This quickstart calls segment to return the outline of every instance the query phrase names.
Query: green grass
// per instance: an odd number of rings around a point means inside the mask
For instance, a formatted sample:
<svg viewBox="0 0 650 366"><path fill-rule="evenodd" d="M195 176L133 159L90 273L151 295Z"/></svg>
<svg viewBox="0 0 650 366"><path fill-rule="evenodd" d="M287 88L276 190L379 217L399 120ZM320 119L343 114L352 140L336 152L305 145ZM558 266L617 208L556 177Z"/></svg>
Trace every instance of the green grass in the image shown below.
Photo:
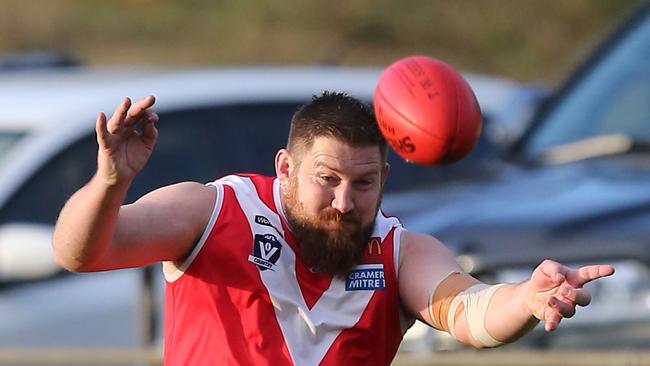
<svg viewBox="0 0 650 366"><path fill-rule="evenodd" d="M108 1L54 0L4 0L0 13L0 52L24 51L44 48L68 51L90 64L189 65L259 65L335 63L339 64L384 66L397 59L412 54L425 54L441 58L463 70L504 75L523 80L534 80L553 84L560 80L613 25L636 6L641 0L326 0L311 1L291 0L262 1L230 0L215 1L137 0Z"/></svg>

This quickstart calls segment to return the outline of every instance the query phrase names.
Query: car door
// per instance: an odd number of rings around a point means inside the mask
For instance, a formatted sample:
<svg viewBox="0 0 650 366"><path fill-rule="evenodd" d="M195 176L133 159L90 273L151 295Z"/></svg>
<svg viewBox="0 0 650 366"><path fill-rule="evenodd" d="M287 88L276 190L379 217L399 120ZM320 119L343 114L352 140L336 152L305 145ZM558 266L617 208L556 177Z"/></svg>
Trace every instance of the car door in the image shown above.
<svg viewBox="0 0 650 366"><path fill-rule="evenodd" d="M142 299L139 295L143 293L142 270L131 270L73 275L63 274L39 281L0 283L0 344L4 346L135 346L144 339L152 339L152 334L147 335L146 323L142 313ZM255 102L201 106L160 112L159 140L148 164L133 182L126 201L132 202L146 192L161 186L185 180L207 182L227 174L238 172L255 172L273 174L275 152L285 145L291 117L303 100ZM68 197L87 182L95 171L97 146L94 134L90 132L54 155L25 182L0 210L0 227L15 225L52 228L58 214ZM162 276L156 276L154 293L157 299L154 314L160 318ZM28 236L10 243L19 249ZM51 241L47 238L41 245L49 247Z"/></svg>

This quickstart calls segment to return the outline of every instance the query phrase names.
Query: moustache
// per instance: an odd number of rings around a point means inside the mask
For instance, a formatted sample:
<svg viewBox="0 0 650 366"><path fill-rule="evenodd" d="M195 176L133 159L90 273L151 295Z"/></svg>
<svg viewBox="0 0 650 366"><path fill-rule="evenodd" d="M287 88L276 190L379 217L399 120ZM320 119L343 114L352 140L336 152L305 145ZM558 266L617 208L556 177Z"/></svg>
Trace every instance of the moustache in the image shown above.
<svg viewBox="0 0 650 366"><path fill-rule="evenodd" d="M356 214L351 212L349 213L342 213L334 209L329 209L320 213L319 218L322 221L331 221L352 224L360 224L361 220Z"/></svg>

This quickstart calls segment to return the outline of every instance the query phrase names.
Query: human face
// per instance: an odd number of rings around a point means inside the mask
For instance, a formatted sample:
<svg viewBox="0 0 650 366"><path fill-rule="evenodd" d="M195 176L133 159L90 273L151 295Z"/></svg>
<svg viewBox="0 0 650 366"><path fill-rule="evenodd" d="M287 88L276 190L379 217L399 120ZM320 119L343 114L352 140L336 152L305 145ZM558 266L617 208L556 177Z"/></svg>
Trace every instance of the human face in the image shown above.
<svg viewBox="0 0 650 366"><path fill-rule="evenodd" d="M292 157L286 152L278 154L278 161L286 161L285 169L278 170L283 189L283 202L289 223L301 249L302 258L307 265L318 271L333 275L345 275L357 262L371 234L381 199L381 192L387 169L383 161L378 147L353 147L332 137L318 137L314 141L310 149ZM294 159L300 159L299 163Z"/></svg>

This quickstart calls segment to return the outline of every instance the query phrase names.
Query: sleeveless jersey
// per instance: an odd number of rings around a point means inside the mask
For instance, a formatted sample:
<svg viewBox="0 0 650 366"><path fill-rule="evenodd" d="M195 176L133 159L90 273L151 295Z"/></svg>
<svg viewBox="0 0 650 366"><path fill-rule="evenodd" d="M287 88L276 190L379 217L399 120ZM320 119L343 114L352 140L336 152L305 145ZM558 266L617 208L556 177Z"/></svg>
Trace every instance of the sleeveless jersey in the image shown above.
<svg viewBox="0 0 650 366"><path fill-rule="evenodd" d="M331 277L310 271L300 260L299 250L287 226L280 202L279 181L274 178L257 175L226 176L211 183L217 190L217 200L208 226L189 257L174 270L166 272L164 362L168 365L388 365L394 357L402 338L397 280L397 268L401 227L398 219L378 213L372 238L366 246L360 263L345 278Z"/></svg>

